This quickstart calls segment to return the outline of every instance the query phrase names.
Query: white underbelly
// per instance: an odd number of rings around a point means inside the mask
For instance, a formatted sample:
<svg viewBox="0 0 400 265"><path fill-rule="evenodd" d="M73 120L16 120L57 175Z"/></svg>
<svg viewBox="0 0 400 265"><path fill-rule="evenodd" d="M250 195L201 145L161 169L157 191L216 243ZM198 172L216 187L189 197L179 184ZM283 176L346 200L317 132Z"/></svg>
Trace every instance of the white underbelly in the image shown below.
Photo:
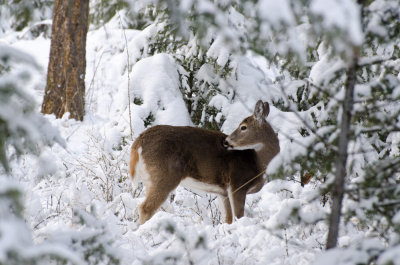
<svg viewBox="0 0 400 265"><path fill-rule="evenodd" d="M195 179L191 177L186 177L180 182L180 186L182 186L191 190L201 191L218 194L226 196L226 190L217 185L202 182ZM138 150L138 154L139 158L135 168L135 175L133 178L133 188L136 189L139 182L142 182L147 189L152 186L152 177L147 170L147 166L142 156L142 150L141 146Z"/></svg>
<svg viewBox="0 0 400 265"><path fill-rule="evenodd" d="M191 177L185 177L180 183L180 185L186 188L193 190L198 190L211 193L222 194L220 195L226 194L226 191L224 189L217 185L206 183L199 181Z"/></svg>

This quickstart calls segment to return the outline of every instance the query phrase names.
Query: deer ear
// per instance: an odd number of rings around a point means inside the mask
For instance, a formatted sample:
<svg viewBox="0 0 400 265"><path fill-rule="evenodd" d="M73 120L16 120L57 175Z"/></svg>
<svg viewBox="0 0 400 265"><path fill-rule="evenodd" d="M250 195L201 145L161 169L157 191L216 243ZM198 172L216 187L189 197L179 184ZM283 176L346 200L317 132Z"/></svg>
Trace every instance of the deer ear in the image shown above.
<svg viewBox="0 0 400 265"><path fill-rule="evenodd" d="M269 115L270 110L269 103L268 102L264 102L263 104L264 108L264 112L265 118Z"/></svg>
<svg viewBox="0 0 400 265"><path fill-rule="evenodd" d="M255 105L254 114L253 114L257 121L260 123L268 116L269 112L269 104L266 102L263 103L260 99Z"/></svg>

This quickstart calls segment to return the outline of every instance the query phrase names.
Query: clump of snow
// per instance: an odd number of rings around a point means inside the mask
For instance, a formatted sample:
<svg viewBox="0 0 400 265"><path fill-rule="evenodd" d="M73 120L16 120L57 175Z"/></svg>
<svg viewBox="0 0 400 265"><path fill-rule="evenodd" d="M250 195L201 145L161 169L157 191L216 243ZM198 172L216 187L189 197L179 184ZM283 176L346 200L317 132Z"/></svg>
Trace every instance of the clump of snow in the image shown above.
<svg viewBox="0 0 400 265"><path fill-rule="evenodd" d="M223 66L224 66L228 63L229 57L230 56L229 51L225 48L223 48L225 43L225 41L223 37L219 35L208 50L207 52L207 56L211 58L215 58L218 65Z"/></svg>
<svg viewBox="0 0 400 265"><path fill-rule="evenodd" d="M132 77L131 82L133 90L133 96L141 98L143 100L143 104L134 108L133 111L138 111L143 119L149 116L152 110L159 110L152 115L155 115L155 124L188 125L192 124L179 88L180 85L178 71L175 65L174 59L170 55L164 54L159 54L152 57L142 59L133 66L132 73Z"/></svg>
<svg viewBox="0 0 400 265"><path fill-rule="evenodd" d="M362 31L360 7L354 0L312 0L310 7L311 11L316 14L322 16L322 22L326 28L334 28L336 27L342 31L347 32L347 36L352 43L356 45L360 45L364 41L364 36Z"/></svg>
<svg viewBox="0 0 400 265"><path fill-rule="evenodd" d="M397 265L399 264L400 256L400 246L396 246L392 248L391 248L381 255L377 261L377 264L381 265L388 264L392 264L390 263Z"/></svg>
<svg viewBox="0 0 400 265"><path fill-rule="evenodd" d="M310 79L313 83L319 87L324 87L337 77L336 76L337 72L344 69L346 65L342 59L338 58L332 59L330 55L329 49L326 49L323 44L318 47L318 55L320 59L317 63L314 64L311 70L310 75Z"/></svg>
<svg viewBox="0 0 400 265"><path fill-rule="evenodd" d="M283 22L287 24L291 24L294 23L294 19L290 5L290 1L286 0L281 1L267 0L263 0L258 2L257 10L260 14L260 18L264 19L270 22L272 25L277 26Z"/></svg>

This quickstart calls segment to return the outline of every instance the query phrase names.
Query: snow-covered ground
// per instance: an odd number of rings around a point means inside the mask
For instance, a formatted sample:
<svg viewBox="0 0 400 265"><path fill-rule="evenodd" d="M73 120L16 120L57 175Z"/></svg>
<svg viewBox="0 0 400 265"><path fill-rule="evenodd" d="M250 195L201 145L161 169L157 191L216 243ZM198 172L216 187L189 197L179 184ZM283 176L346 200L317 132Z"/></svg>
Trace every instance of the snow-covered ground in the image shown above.
<svg viewBox="0 0 400 265"><path fill-rule="evenodd" d="M58 145L45 148L38 159L30 155L23 156L13 164L13 173L25 188L25 217L33 233L34 242L39 244L49 238L69 241L64 235L76 233L77 237L89 232L81 227L74 216L88 212L97 218L89 220L95 228L102 227L104 240L110 240L111 252L125 264L311 264L322 250L326 241L327 227L324 221L311 225L298 224L291 210L297 209L303 221L311 223L324 217L329 210L319 202L311 200L317 191L316 185L312 183L303 187L296 180L273 180L266 184L260 192L247 197L245 216L231 225L222 223L217 201L214 195L190 191L178 186L173 198L144 225L138 226L137 208L143 199L144 189L132 190L128 172L129 153L132 142L131 128L135 139L145 128L144 121L152 114L155 124L192 125L179 89L179 71L172 57L166 54L159 54L139 60L147 44L146 40L153 29L149 27L143 31L121 30L118 21L113 21L103 27L89 32L87 43L86 98L86 115L83 123L66 118L57 120L52 116L46 117L59 131L66 142L66 149ZM222 128L225 133L230 133L244 117L249 116L256 101L261 98L267 101L274 97L274 87L267 87L275 72L268 69L264 61L250 54L238 59L237 76L231 83L236 86L239 101L230 102L224 97L216 97L212 102L221 109L226 119ZM0 40L33 56L42 69L32 79L31 92L39 107L45 86L50 40L42 37L31 40L12 35ZM274 170L274 164L294 154L287 136L296 135L296 117L289 114L283 114L273 107L267 119L279 134L281 153L268 170ZM346 224L338 243L343 247L359 236L359 231L351 224ZM140 105L133 104L134 98L139 98L144 102ZM259 87L269 88L261 93Z"/></svg>

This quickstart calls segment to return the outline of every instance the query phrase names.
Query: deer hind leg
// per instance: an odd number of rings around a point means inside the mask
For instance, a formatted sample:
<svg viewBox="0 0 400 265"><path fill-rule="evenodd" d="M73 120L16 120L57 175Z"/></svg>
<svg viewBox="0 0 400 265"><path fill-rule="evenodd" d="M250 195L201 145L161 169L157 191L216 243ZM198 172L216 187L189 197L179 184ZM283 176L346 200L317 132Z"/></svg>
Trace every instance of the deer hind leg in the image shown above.
<svg viewBox="0 0 400 265"><path fill-rule="evenodd" d="M218 197L221 211L222 217L226 223L231 224L232 222L232 210L230 201L228 196L224 196L220 195Z"/></svg>
<svg viewBox="0 0 400 265"><path fill-rule="evenodd" d="M172 190L168 190L164 187L160 188L157 186L149 186L151 187L146 187L146 194L144 202L139 206L139 220L140 224L144 223L151 218L168 197L169 193Z"/></svg>
<svg viewBox="0 0 400 265"><path fill-rule="evenodd" d="M181 178L176 174L171 174L171 172L167 170L162 172L153 170L144 172L142 179L145 187L146 188L145 193L146 194L144 202L139 206L139 220L140 224L144 223L151 218L158 209L166 200L171 192L179 185Z"/></svg>

